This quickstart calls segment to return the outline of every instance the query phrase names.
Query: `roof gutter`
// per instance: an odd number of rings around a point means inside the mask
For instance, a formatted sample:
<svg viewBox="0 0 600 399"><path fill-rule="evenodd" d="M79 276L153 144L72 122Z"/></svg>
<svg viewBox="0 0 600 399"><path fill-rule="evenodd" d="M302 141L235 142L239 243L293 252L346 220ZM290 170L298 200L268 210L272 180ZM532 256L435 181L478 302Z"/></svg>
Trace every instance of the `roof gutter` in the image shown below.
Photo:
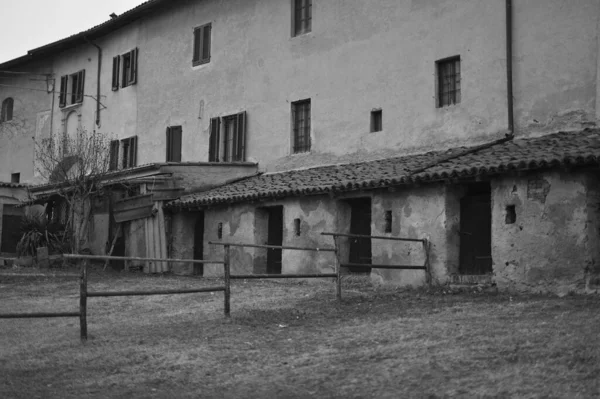
<svg viewBox="0 0 600 399"><path fill-rule="evenodd" d="M101 101L100 103L101 95L101 77L102 55L102 48L95 43L84 36L84 40L88 43L95 47L98 51L97 79L97 87L96 110L96 126L100 128L101 122L100 116L101 106Z"/></svg>
<svg viewBox="0 0 600 399"><path fill-rule="evenodd" d="M513 84L513 67L512 63L513 57L513 13L512 0L506 0L506 55L507 87L507 95L508 117L508 129L509 131L506 136L513 139L515 133L514 118Z"/></svg>

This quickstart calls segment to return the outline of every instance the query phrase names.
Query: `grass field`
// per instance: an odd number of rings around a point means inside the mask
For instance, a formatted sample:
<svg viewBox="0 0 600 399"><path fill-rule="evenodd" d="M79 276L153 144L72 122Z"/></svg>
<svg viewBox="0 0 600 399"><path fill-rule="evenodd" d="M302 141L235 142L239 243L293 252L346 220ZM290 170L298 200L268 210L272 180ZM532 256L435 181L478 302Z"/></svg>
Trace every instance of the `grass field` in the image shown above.
<svg viewBox="0 0 600 399"><path fill-rule="evenodd" d="M353 279L345 282L342 303L336 302L334 283L236 281L232 287L232 313L229 319L223 317L223 293L121 298L89 298L88 316L90 341L80 344L78 319L0 320L0 398L290 398L525 397L587 398L600 397L600 298L575 296L562 298L474 292L451 294L441 289L429 291L374 287L367 280ZM78 284L76 280L0 278L0 312L53 311L78 311ZM92 271L89 290L158 289L219 285L221 281L192 278Z"/></svg>

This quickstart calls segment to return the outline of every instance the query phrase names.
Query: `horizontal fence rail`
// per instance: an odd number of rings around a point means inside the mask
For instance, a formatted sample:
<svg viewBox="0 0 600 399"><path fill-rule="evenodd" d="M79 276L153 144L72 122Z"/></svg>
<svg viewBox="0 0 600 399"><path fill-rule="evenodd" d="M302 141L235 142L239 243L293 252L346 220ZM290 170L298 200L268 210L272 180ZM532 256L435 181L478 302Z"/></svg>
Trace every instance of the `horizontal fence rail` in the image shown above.
<svg viewBox="0 0 600 399"><path fill-rule="evenodd" d="M323 274L263 274L241 275L231 275L230 278L238 280L245 279L285 279L308 278L336 278L338 274L334 273L327 274L325 273Z"/></svg>
<svg viewBox="0 0 600 399"><path fill-rule="evenodd" d="M341 237L358 238L366 238L375 239L388 240L399 241L414 242L418 242L422 243L427 240L422 239L404 238L398 237L380 236L362 235L356 234L336 233L324 232L320 235L327 236Z"/></svg>
<svg viewBox="0 0 600 399"><path fill-rule="evenodd" d="M105 292L88 292L86 297L113 297L142 296L148 296L167 295L180 294L197 293L216 292L225 291L224 285L219 287L212 287L193 289L178 289L164 290L142 291L135 291Z"/></svg>
<svg viewBox="0 0 600 399"><path fill-rule="evenodd" d="M366 267L378 269L387 269L408 270L426 270L426 266L422 265L392 265L372 264L350 263L344 263L340 265L343 267Z"/></svg>
<svg viewBox="0 0 600 399"><path fill-rule="evenodd" d="M97 260L124 260L145 261L168 262L184 263L205 264L224 264L224 261L208 260L202 260L180 259L170 258L166 259L162 258L152 258L132 257L110 256L82 255L70 254L66 254L62 256L67 259Z"/></svg>
<svg viewBox="0 0 600 399"><path fill-rule="evenodd" d="M210 241L209 244L216 245L235 247L243 247L258 248L271 249L294 250L304 251L327 252L335 252L335 248L318 248L306 247L284 246L267 245L251 244L229 243L220 242L216 242Z"/></svg>
<svg viewBox="0 0 600 399"><path fill-rule="evenodd" d="M0 319L4 319L27 318L62 318L79 317L81 313L77 312L65 312L59 313L61 312L51 313L43 313L24 313L4 314L0 314Z"/></svg>

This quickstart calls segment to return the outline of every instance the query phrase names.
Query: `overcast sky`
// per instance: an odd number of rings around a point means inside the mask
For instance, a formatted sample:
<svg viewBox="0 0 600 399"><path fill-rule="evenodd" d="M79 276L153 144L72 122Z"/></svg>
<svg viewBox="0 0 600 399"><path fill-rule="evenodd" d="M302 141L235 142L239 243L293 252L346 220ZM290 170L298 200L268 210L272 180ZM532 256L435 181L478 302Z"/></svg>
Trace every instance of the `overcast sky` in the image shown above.
<svg viewBox="0 0 600 399"><path fill-rule="evenodd" d="M53 42L88 29L109 19L109 15L113 12L120 14L144 2L143 0L6 0L0 0L0 63L25 55L28 50Z"/></svg>

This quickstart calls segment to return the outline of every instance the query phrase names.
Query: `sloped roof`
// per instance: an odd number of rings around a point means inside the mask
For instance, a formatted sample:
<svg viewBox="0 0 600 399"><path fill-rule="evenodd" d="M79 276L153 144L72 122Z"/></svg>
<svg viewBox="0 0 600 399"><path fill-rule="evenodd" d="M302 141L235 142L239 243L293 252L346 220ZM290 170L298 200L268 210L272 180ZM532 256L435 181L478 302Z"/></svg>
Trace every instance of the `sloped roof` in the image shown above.
<svg viewBox="0 0 600 399"><path fill-rule="evenodd" d="M0 188L23 188L27 187L27 185L16 183L0 182Z"/></svg>
<svg viewBox="0 0 600 399"><path fill-rule="evenodd" d="M600 165L600 129L587 129L579 132L560 132L542 137L499 141L486 146L452 148L445 151L438 151L366 162L317 167L309 169L265 174L216 188L208 191L185 196L168 204L168 208L185 208L217 204L245 202L267 198L280 198L293 196L321 194L381 188L403 185L501 174L517 170L521 171L543 169L559 166Z"/></svg>

